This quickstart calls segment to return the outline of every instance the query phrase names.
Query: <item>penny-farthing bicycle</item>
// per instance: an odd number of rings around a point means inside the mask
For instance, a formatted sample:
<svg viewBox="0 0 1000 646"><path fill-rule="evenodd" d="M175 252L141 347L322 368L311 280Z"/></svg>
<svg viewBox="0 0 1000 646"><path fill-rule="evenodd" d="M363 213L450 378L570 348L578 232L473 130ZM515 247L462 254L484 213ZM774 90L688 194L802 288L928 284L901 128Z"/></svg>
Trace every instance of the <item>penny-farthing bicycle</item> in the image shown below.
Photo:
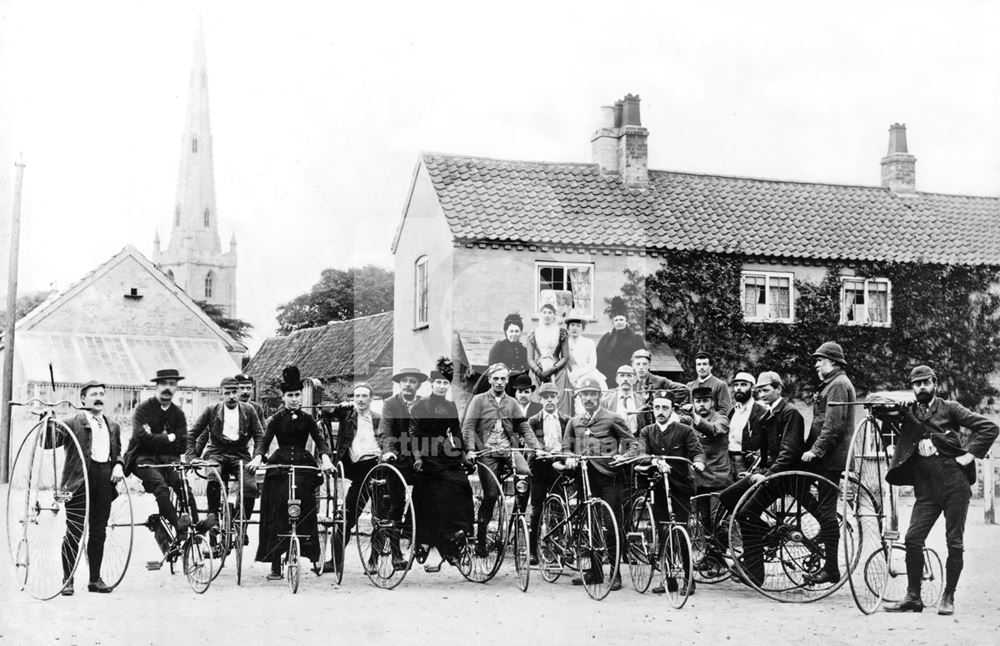
<svg viewBox="0 0 1000 646"><path fill-rule="evenodd" d="M416 519L412 497L412 485L408 484L399 470L386 462L372 468L362 482L357 508L355 535L362 566L366 575L373 584L384 589L392 589L400 584L411 567L414 555L416 528Z"/></svg>
<svg viewBox="0 0 1000 646"><path fill-rule="evenodd" d="M845 490L841 502L841 515L851 519L860 540L853 542L844 541L844 557L859 565L850 573L850 587L857 607L865 614L875 613L884 601L901 600L906 590L905 548L897 542L900 537L897 508L898 492L885 479L896 435L896 428L902 407L901 403L881 398L865 402L830 403L835 406L844 405L863 406L868 413L855 429L850 442L844 476ZM943 575L941 561L935 550L925 547L921 592L925 605L936 605L942 592ZM857 548L857 554L851 554L848 549Z"/></svg>
<svg viewBox="0 0 1000 646"><path fill-rule="evenodd" d="M16 582L20 589L41 600L47 600L59 595L73 575L81 559L89 520L90 490L87 477L67 479L67 463L78 465L83 474L84 455L75 433L55 417L58 406L80 409L70 401L49 402L33 399L26 402L11 402L11 406L38 406L33 412L40 418L22 440L11 469L6 509L7 539ZM63 550L64 538L68 533L78 537L78 548L74 554Z"/></svg>
<svg viewBox="0 0 1000 646"><path fill-rule="evenodd" d="M339 461L335 467L335 471L327 477L317 494L318 510L317 522L320 545L320 558L315 573L320 576L323 571L323 564L329 559L333 560L335 569L334 574L338 585L342 582L347 539L347 522L345 506L346 489L343 465Z"/></svg>

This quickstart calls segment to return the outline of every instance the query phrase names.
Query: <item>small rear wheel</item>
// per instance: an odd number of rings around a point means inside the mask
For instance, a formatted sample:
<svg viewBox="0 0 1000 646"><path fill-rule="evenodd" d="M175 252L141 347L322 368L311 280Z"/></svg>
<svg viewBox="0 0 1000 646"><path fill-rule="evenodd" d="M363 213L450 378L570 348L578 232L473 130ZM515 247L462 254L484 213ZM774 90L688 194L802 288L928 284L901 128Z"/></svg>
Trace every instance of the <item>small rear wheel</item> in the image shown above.
<svg viewBox="0 0 1000 646"><path fill-rule="evenodd" d="M207 591L214 577L215 566L212 547L206 537L201 534L194 534L186 541L183 553L183 568L190 586L196 593L201 594Z"/></svg>
<svg viewBox="0 0 1000 646"><path fill-rule="evenodd" d="M103 559L101 570L101 578L107 586L114 588L122 581L128 568L132 552L134 536L133 515L130 492L127 481L123 481L116 486L118 494L111 505L111 509L107 525Z"/></svg>
<svg viewBox="0 0 1000 646"><path fill-rule="evenodd" d="M673 607L678 609L684 606L691 592L694 581L691 555L692 551L690 539L685 527L678 525L671 525L665 537L660 559L660 568L664 586L668 600Z"/></svg>
<svg viewBox="0 0 1000 646"><path fill-rule="evenodd" d="M530 577L530 554L529 531L527 523L523 515L518 515L514 517L513 548L515 567L517 575L519 589L523 591L527 591Z"/></svg>

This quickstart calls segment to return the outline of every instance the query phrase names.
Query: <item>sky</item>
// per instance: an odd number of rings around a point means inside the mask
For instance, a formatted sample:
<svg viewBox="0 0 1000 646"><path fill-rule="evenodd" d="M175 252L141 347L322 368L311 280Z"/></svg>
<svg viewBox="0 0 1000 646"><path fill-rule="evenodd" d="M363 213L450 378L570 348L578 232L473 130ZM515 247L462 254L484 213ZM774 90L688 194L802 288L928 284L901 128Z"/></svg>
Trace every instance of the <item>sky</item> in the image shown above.
<svg viewBox="0 0 1000 646"><path fill-rule="evenodd" d="M195 29L200 15L206 33L217 202L223 246L234 231L238 242L237 315L256 326L251 351L275 331L275 307L310 289L323 269L375 264L392 268L391 245L419 154L432 151L508 159L591 162L590 140L601 108L631 92L640 96L643 125L648 128L650 169L877 186L891 122L905 122L910 150L917 158L917 190L1000 197L1000 3L951 1L811 2L449 2L351 3L60 1L0 0L0 293L5 292L15 159L24 155L19 292L66 288L130 243L149 257L157 230L166 246L175 194Z"/></svg>

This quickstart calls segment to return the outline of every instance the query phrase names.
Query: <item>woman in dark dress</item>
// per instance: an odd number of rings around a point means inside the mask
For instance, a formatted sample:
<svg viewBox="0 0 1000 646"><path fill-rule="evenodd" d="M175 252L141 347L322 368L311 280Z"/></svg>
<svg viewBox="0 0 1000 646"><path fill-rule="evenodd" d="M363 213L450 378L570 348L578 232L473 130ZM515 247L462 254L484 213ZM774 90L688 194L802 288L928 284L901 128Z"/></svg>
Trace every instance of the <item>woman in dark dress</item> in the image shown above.
<svg viewBox="0 0 1000 646"><path fill-rule="evenodd" d="M261 447L247 467L255 468L260 465L273 439L277 439L278 449L265 460L268 465L316 466L316 460L306 448L307 441L312 437L317 453L321 454L322 469L327 472L333 469L328 445L313 417L301 410L302 383L297 367L284 368L281 388L284 407L269 419ZM288 551L290 527L287 508L288 494L288 469L267 469L261 494L259 542L255 560L259 562L271 562L271 569L268 580L282 579L282 556ZM319 543L317 533L317 516L316 489L322 482L322 474L310 468L295 471L296 495L301 502L302 512L297 525L301 554L315 563L319 560Z"/></svg>
<svg viewBox="0 0 1000 646"><path fill-rule="evenodd" d="M465 456L465 448L455 403L446 398L453 373L450 361L443 358L438 360L438 369L431 372L431 395L417 402L411 412L410 434L414 445L414 497L417 519L419 553L425 558L429 547L435 547L443 559L455 565L467 537L472 534L474 512L471 487L467 474L472 465ZM436 571L437 567L427 567L428 571Z"/></svg>
<svg viewBox="0 0 1000 646"><path fill-rule="evenodd" d="M597 370L606 376L608 388L613 389L617 387L616 373L619 366L630 365L633 352L646 347L643 338L629 327L627 306L621 297L615 296L611 300L610 313L612 321L612 330L604 334L599 341L596 348L597 362Z"/></svg>
<svg viewBox="0 0 1000 646"><path fill-rule="evenodd" d="M488 357L488 365L502 363L507 366L510 372L506 391L508 395L514 396L513 381L520 374L526 374L529 369L527 357L527 349L520 339L524 328L523 321L520 315L516 313L511 313L506 316L503 325L505 338L497 341L490 350ZM491 387L484 373L477 381L473 389L473 395L485 392Z"/></svg>

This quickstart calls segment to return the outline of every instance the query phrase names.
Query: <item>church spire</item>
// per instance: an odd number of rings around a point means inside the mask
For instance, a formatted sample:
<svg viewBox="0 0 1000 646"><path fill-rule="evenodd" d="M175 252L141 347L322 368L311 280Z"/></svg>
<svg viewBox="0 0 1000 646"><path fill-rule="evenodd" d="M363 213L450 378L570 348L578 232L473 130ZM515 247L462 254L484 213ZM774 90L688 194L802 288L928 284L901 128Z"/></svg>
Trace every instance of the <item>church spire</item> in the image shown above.
<svg viewBox="0 0 1000 646"><path fill-rule="evenodd" d="M172 216L170 239L159 263L192 298L211 302L225 308L229 316L235 316L235 278L236 258L235 249L223 254L218 228L218 217L215 199L213 145L210 122L207 62L203 24L199 21L195 35L193 60L190 74L186 117L181 139L180 161L176 195Z"/></svg>

